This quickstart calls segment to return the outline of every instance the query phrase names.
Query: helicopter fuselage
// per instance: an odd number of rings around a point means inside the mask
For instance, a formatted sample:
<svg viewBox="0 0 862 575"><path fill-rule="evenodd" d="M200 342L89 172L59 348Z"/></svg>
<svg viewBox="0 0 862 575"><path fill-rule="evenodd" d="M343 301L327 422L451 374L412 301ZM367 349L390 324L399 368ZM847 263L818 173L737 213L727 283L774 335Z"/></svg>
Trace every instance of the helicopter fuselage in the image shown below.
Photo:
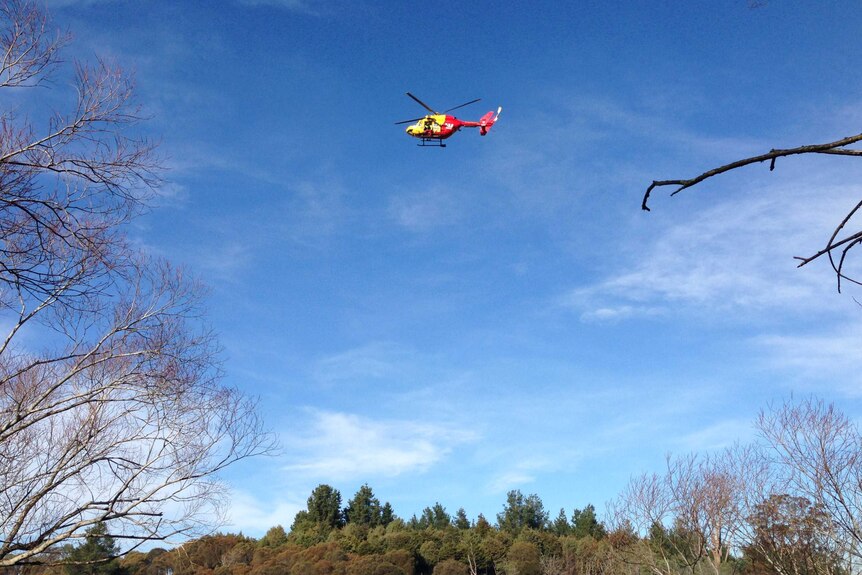
<svg viewBox="0 0 862 575"><path fill-rule="evenodd" d="M470 124L479 125L475 122L465 122L453 116L441 114L434 115L428 115L421 119L415 124L408 126L406 129L407 134L416 138L429 139L445 139L451 137L462 127Z"/></svg>

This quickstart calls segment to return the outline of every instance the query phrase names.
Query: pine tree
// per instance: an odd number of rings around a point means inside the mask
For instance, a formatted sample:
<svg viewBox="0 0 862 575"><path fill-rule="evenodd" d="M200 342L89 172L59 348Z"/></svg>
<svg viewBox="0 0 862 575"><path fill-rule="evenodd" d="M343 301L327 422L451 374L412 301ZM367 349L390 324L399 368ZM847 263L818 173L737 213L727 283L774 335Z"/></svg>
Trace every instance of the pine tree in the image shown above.
<svg viewBox="0 0 862 575"><path fill-rule="evenodd" d="M107 527L105 523L101 522L87 530L84 541L79 546L68 548L65 563L65 568L67 575L121 575L123 571L116 558L120 553L120 548L114 539L107 532Z"/></svg>

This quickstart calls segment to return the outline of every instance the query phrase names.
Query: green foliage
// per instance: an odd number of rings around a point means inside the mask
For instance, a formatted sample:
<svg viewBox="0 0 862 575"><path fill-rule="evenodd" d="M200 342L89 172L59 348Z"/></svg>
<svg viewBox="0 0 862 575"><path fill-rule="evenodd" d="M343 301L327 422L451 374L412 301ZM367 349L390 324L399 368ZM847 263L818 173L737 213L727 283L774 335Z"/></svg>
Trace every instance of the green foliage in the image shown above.
<svg viewBox="0 0 862 575"><path fill-rule="evenodd" d="M436 565L433 570L433 575L468 575L468 566L461 562L453 559L446 559Z"/></svg>
<svg viewBox="0 0 862 575"><path fill-rule="evenodd" d="M438 501L433 507L426 507L418 520L412 519L411 524L412 527L420 530L429 528L440 529L444 529L448 527L452 524L452 518Z"/></svg>
<svg viewBox="0 0 862 575"><path fill-rule="evenodd" d="M438 530L440 541L440 553L439 557L440 561L455 558L459 555L461 536L462 538L462 533L450 525L442 530Z"/></svg>
<svg viewBox="0 0 862 575"><path fill-rule="evenodd" d="M551 529L556 535L561 537L569 534L571 530L571 527L565 512L565 509L561 508L558 516L551 525Z"/></svg>
<svg viewBox="0 0 862 575"><path fill-rule="evenodd" d="M344 525L344 513L341 508L341 493L329 485L321 484L314 489L307 500L307 506L306 510L299 511L294 518L287 540L300 546L307 547L326 541L332 531Z"/></svg>
<svg viewBox="0 0 862 575"><path fill-rule="evenodd" d="M481 541L480 549L482 556L486 558L490 567L503 561L512 543L512 539L510 535L504 532L496 531L490 531Z"/></svg>
<svg viewBox="0 0 862 575"><path fill-rule="evenodd" d="M388 502L381 506L380 501L375 497L371 488L365 483L349 502L343 513L345 522L372 527L379 525L386 525L396 518L390 504Z"/></svg>
<svg viewBox="0 0 862 575"><path fill-rule="evenodd" d="M456 515L452 522L455 527L460 530L468 530L471 526L470 522L463 507L462 507L457 510Z"/></svg>
<svg viewBox="0 0 862 575"><path fill-rule="evenodd" d="M417 552L421 541L417 533L411 530L405 528L401 529L390 529L394 523L387 526L387 531L384 537L385 546L388 551L403 550L410 552L412 554Z"/></svg>
<svg viewBox="0 0 862 575"><path fill-rule="evenodd" d="M457 556L465 561L468 565L472 564L479 570L484 571L492 567L493 561L486 553L483 544L483 539L475 529L459 530L460 535L458 545Z"/></svg>
<svg viewBox="0 0 862 575"><path fill-rule="evenodd" d="M611 544L611 537L606 537L600 540L589 537L581 537L567 536L560 539L562 550L562 555L565 559L566 572L585 573L606 572L606 566L613 564L614 549Z"/></svg>
<svg viewBox="0 0 862 575"><path fill-rule="evenodd" d="M515 541L523 541L531 543L537 547L541 555L561 555L561 547L560 538L549 531L542 531L530 528L524 528L517 537Z"/></svg>
<svg viewBox="0 0 862 575"><path fill-rule="evenodd" d="M540 558L540 550L536 545L528 541L518 540L513 543L506 556L505 567L505 571L506 575L542 575L542 570Z"/></svg>
<svg viewBox="0 0 862 575"><path fill-rule="evenodd" d="M385 502L381 509L380 520L380 524L384 526L388 526L392 522L397 519L397 518L391 505L389 502Z"/></svg>
<svg viewBox="0 0 862 575"><path fill-rule="evenodd" d="M327 526L330 528L336 528L343 525L343 519L341 506L342 500L340 492L328 485L321 484L314 489L307 501L307 509L308 519L313 522Z"/></svg>
<svg viewBox="0 0 862 575"><path fill-rule="evenodd" d="M366 556L350 562L347 568L346 575L407 575L402 569L382 557L374 556Z"/></svg>
<svg viewBox="0 0 862 575"><path fill-rule="evenodd" d="M541 529L545 528L548 522L548 513L544 509L543 504L538 495L532 494L526 497L518 490L512 490L507 493L507 501L502 512L497 515L497 522L500 529L516 535L524 528Z"/></svg>
<svg viewBox="0 0 862 575"><path fill-rule="evenodd" d="M563 512L553 524L549 523L540 499L534 495L525 497L518 491L509 492L505 509L498 517L500 528L493 526L480 513L472 526L462 507L453 518L439 502L423 510L421 516L406 523L394 516L390 504L381 505L368 485L363 485L343 510L335 511L339 506L340 494L329 486L320 485L312 492L306 509L297 514L289 532L276 525L256 542L240 535L216 534L187 543L180 549L167 552L160 550L147 555L135 553L126 558L129 573L112 575L226 575L559 575L598 574L609 559L610 541L603 543L590 535L575 538L576 525L585 533L604 533L591 506L576 512L573 526ZM18 575L58 575L53 573L23 573ZM547 560L543 570L542 557Z"/></svg>
<svg viewBox="0 0 862 575"><path fill-rule="evenodd" d="M477 518L474 528L481 537L485 537L493 528L489 522L486 519L483 514L480 513Z"/></svg>
<svg viewBox="0 0 862 575"><path fill-rule="evenodd" d="M439 540L434 539L429 539L422 543L419 548L419 557L423 560L425 564L432 567L438 563L441 557L440 554L441 545Z"/></svg>
<svg viewBox="0 0 862 575"><path fill-rule="evenodd" d="M328 540L335 542L347 553L361 553L363 543L367 540L369 529L366 525L362 525L358 523L352 523L348 522L342 529L333 531Z"/></svg>
<svg viewBox="0 0 862 575"><path fill-rule="evenodd" d="M120 575L123 571L119 562L115 559L120 553L120 547L108 533L106 524L101 521L86 531L85 539L80 545L68 548L65 559L65 570L67 575Z"/></svg>
<svg viewBox="0 0 862 575"><path fill-rule="evenodd" d="M262 538L258 542L259 547L266 547L275 548L285 544L288 540L287 534L281 525L276 525L278 526L271 527Z"/></svg>
<svg viewBox="0 0 862 575"><path fill-rule="evenodd" d="M360 547L360 552L363 554L382 554L386 552L386 529L383 525L379 525L369 530L366 539L365 545Z"/></svg>
<svg viewBox="0 0 862 575"><path fill-rule="evenodd" d="M314 522L304 516L299 520L300 511L291 530L287 537L288 542L306 548L323 542L327 540L333 531L326 525Z"/></svg>
<svg viewBox="0 0 862 575"><path fill-rule="evenodd" d="M607 534L605 527L599 522L593 504L588 504L583 510L575 509L572 516L571 527L571 534L577 537L591 537L596 540L604 538Z"/></svg>

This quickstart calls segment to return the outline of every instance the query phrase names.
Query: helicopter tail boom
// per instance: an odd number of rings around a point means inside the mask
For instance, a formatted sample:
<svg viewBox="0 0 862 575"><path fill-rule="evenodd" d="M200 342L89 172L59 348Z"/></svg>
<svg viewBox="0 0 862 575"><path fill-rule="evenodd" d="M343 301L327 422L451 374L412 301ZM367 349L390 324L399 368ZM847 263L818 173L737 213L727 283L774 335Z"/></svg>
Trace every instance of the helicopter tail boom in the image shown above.
<svg viewBox="0 0 862 575"><path fill-rule="evenodd" d="M480 135L485 136L497 120L502 109L500 106L495 114L492 110L486 114L479 120L478 125L480 128Z"/></svg>

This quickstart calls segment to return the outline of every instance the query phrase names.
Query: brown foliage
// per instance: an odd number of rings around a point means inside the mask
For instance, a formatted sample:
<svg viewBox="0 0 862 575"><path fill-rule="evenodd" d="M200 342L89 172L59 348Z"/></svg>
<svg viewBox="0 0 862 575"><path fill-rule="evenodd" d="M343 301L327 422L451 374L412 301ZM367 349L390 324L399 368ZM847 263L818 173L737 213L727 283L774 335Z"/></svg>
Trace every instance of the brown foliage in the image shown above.
<svg viewBox="0 0 862 575"><path fill-rule="evenodd" d="M433 575L468 575L468 570L467 566L459 561L452 559L446 559L434 566Z"/></svg>

